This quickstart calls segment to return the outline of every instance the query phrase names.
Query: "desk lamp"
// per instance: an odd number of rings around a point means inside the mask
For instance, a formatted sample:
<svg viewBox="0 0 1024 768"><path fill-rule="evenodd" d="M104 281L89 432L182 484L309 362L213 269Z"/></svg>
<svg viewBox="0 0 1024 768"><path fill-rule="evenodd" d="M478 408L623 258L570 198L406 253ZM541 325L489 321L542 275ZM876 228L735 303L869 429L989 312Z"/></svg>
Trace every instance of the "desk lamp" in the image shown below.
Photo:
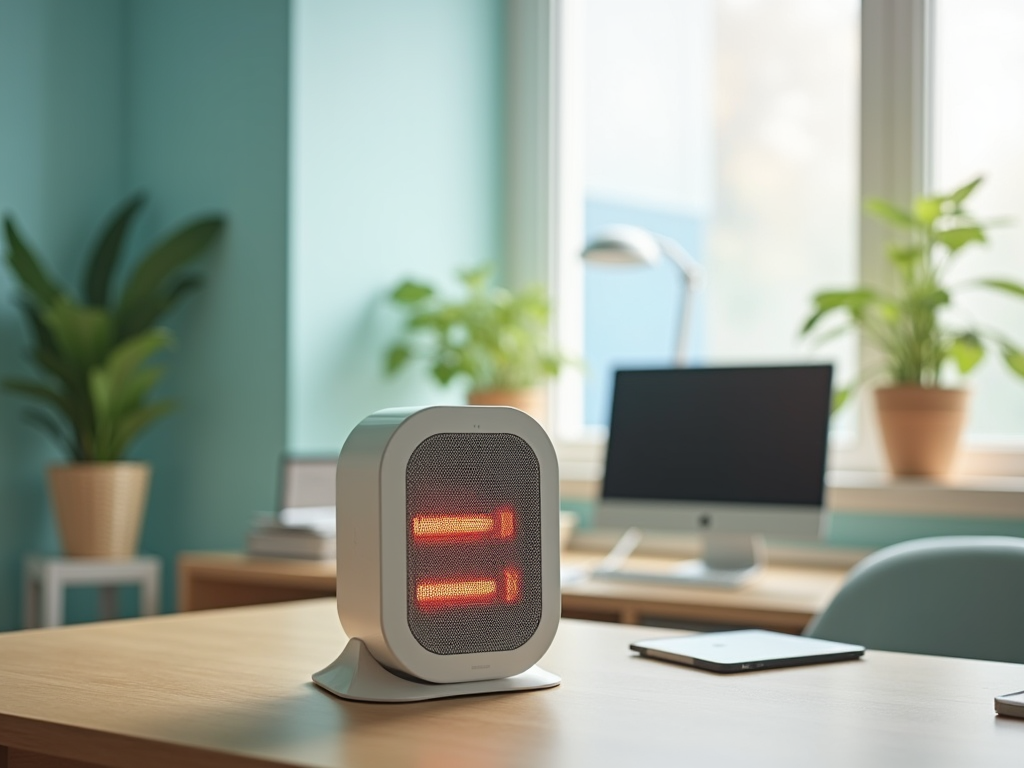
<svg viewBox="0 0 1024 768"><path fill-rule="evenodd" d="M684 367L688 359L688 339L692 316L694 292L700 287L703 279L703 269L688 252L675 240L638 227L626 225L615 225L603 231L587 245L582 255L587 262L595 264L654 266L663 255L678 267L683 281L682 305L676 339L675 360L677 366Z"/></svg>
<svg viewBox="0 0 1024 768"><path fill-rule="evenodd" d="M342 625L350 640L336 661L312 677L319 686L343 698L383 702L413 701L481 693L528 690L556 686L560 678L534 666L550 645L560 616L558 467L555 452L543 428L529 416L513 408L478 406L385 409L365 418L345 441L337 465L337 608Z"/></svg>

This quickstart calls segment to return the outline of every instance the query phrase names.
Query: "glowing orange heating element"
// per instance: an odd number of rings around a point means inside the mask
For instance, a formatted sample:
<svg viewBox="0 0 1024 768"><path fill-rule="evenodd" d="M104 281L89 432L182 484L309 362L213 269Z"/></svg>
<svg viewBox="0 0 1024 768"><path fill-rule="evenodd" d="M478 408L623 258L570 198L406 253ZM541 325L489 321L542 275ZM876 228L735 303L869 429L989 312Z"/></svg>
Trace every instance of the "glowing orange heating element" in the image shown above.
<svg viewBox="0 0 1024 768"><path fill-rule="evenodd" d="M499 580L482 578L418 582L416 586L416 601L422 607L442 607L473 604L484 604L491 603L498 599L499 591ZM521 594L522 586L522 574L516 567L506 567L500 581L502 589L502 599L507 603L517 602Z"/></svg>
<svg viewBox="0 0 1024 768"><path fill-rule="evenodd" d="M421 582L416 585L416 598L419 605L440 607L455 605L487 603L491 602L495 599L497 592L497 582L492 579L476 579L474 580L456 580L425 582Z"/></svg>
<svg viewBox="0 0 1024 768"><path fill-rule="evenodd" d="M447 542L480 539L509 539L515 536L515 512L511 506L505 505L491 514L440 514L418 515L412 519L413 538L422 541Z"/></svg>
<svg viewBox="0 0 1024 768"><path fill-rule="evenodd" d="M413 519L413 534L416 539L480 538L493 532L494 525L493 517L487 515L456 515L438 515L418 516Z"/></svg>
<svg viewBox="0 0 1024 768"><path fill-rule="evenodd" d="M504 572L505 587L504 596L505 602L510 603L516 602L519 597L521 589L521 573L515 568L507 567Z"/></svg>
<svg viewBox="0 0 1024 768"><path fill-rule="evenodd" d="M497 520L497 538L502 539L509 539L515 536L515 512L511 506L506 505L498 509L495 513Z"/></svg>

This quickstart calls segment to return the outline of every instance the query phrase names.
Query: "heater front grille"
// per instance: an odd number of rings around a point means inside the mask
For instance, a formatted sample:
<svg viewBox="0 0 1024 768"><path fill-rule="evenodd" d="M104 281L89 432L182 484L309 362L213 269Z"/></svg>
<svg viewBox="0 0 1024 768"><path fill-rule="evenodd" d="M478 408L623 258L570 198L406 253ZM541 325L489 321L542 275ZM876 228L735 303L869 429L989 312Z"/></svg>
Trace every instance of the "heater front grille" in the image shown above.
<svg viewBox="0 0 1024 768"><path fill-rule="evenodd" d="M526 643L538 628L542 612L540 467L536 454L522 438L508 433L440 433L427 438L413 451L406 468L407 601L409 630L426 651L447 655L514 650Z"/></svg>

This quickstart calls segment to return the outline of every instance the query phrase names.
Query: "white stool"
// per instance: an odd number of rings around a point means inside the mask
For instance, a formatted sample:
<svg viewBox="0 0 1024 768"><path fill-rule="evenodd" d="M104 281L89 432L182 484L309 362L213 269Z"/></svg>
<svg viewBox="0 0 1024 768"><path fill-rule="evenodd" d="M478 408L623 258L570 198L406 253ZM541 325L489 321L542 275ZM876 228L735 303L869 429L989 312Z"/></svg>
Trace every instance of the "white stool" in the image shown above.
<svg viewBox="0 0 1024 768"><path fill-rule="evenodd" d="M108 619L116 617L117 587L138 584L140 597L140 615L153 615L159 612L161 561L159 557L147 555L120 559L29 556L24 562L24 582L23 611L25 628L58 626L64 623L65 603L65 589L70 586L91 586L100 588L101 618Z"/></svg>

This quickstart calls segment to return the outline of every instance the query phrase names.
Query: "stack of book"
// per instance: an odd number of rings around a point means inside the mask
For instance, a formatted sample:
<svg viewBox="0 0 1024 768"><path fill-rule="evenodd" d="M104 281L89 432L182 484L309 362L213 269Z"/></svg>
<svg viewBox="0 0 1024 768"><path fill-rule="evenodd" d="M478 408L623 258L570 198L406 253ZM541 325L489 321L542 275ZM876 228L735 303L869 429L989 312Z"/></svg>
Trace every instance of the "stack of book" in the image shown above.
<svg viewBox="0 0 1024 768"><path fill-rule="evenodd" d="M283 522L276 518L259 518L253 525L247 537L247 551L250 555L264 557L280 557L310 559L334 559L336 555L336 538L333 526L313 525L305 525Z"/></svg>

